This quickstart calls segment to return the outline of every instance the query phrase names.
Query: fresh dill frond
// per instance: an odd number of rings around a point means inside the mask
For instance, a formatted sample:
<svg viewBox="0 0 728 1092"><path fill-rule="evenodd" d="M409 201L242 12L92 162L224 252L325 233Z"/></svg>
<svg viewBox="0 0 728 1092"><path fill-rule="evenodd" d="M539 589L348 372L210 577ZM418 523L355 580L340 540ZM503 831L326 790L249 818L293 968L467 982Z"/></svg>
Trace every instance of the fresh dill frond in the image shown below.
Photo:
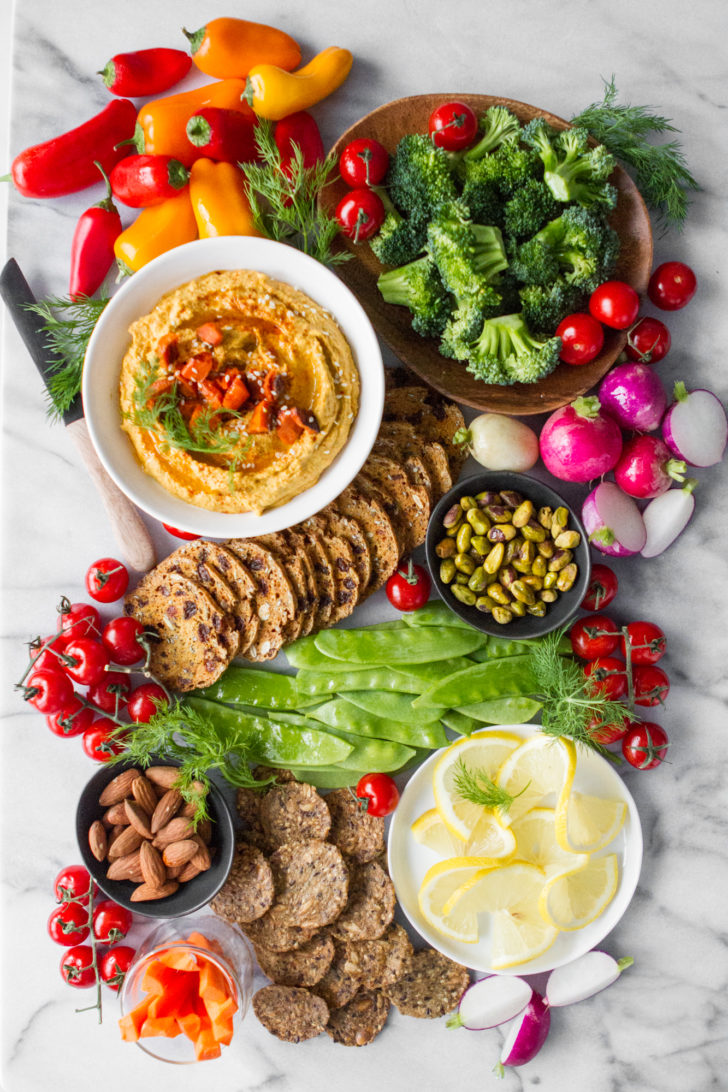
<svg viewBox="0 0 728 1092"><path fill-rule="evenodd" d="M42 330L46 339L46 346L56 358L47 373L48 415L52 420L59 420L71 406L75 398L80 394L84 359L88 342L99 318L109 300L109 296L103 295L98 299L82 296L76 300L66 297L52 297L26 306L28 310L40 316L43 320Z"/></svg>
<svg viewBox="0 0 728 1092"><path fill-rule="evenodd" d="M467 767L462 757L456 764L454 775L455 790L458 796L467 801L491 809L498 808L505 812L509 809L515 798L505 790L494 783L483 769L472 769Z"/></svg>

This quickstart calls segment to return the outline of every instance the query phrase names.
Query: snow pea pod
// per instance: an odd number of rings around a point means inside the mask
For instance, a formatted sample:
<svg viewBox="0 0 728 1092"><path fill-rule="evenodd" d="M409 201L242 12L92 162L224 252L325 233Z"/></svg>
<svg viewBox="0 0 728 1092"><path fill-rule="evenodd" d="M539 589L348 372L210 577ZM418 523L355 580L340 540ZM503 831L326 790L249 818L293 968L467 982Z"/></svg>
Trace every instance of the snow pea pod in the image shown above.
<svg viewBox="0 0 728 1092"><path fill-rule="evenodd" d="M455 710L449 710L441 715L441 722L444 726L460 735L468 736L479 727L478 722L471 718Z"/></svg>
<svg viewBox="0 0 728 1092"><path fill-rule="evenodd" d="M387 772L399 769L414 755L414 750L410 747L397 742L366 737L336 728L329 728L330 734L349 743L352 748L349 754L337 763L340 768L357 771L361 774L368 772Z"/></svg>
<svg viewBox="0 0 728 1092"><path fill-rule="evenodd" d="M447 739L441 725L436 722L417 724L415 714L407 724L388 720L365 711L344 698L336 698L309 713L312 720L320 721L332 728L354 732L359 735L374 738L389 740L409 746L432 749L447 745Z"/></svg>
<svg viewBox="0 0 728 1092"><path fill-rule="evenodd" d="M413 701L413 709L425 709L434 706L445 706L449 708L459 708L477 702L517 695L527 696L537 691L537 685L528 656L515 656L505 659L493 660L474 665L437 682L434 686Z"/></svg>
<svg viewBox="0 0 728 1092"><path fill-rule="evenodd" d="M386 691L352 691L346 693L346 699L359 708L378 717L400 723L409 724L414 720L420 724L438 720L442 709L430 708L418 714L412 707L412 696L408 694L395 693Z"/></svg>
<svg viewBox="0 0 728 1092"><path fill-rule="evenodd" d="M271 671L258 670L231 665L215 683L195 692L198 696L223 703L270 709L294 709L312 704L298 690L295 677Z"/></svg>
<svg viewBox="0 0 728 1092"><path fill-rule="evenodd" d="M390 631L348 630L328 630L318 633L315 638L315 646L321 653L352 664L378 665L397 665L441 660L445 651L452 657L466 655L487 643L487 636L472 628L464 629L449 628L445 641L441 628L423 626L411 626L401 630Z"/></svg>
<svg viewBox="0 0 728 1092"><path fill-rule="evenodd" d="M403 614L403 619L406 624L413 626L438 626L473 629L469 624L449 609L443 601L438 599L433 599L417 611Z"/></svg>
<svg viewBox="0 0 728 1092"><path fill-rule="evenodd" d="M539 638L532 639L516 640L506 637L490 636L486 645L471 654L472 659L478 662L526 654L529 646L539 643ZM568 636L564 635L560 640L557 651L561 654L571 654L572 650Z"/></svg>
<svg viewBox="0 0 728 1092"><path fill-rule="evenodd" d="M418 692L422 692L440 679L471 666L476 661L464 656L424 663L403 665L398 674L405 675L414 680L418 680L420 684Z"/></svg>
<svg viewBox="0 0 728 1092"><path fill-rule="evenodd" d="M542 707L541 703L532 698L523 696L514 696L488 701L483 701L457 708L457 712L472 719L477 722L491 724L511 724L524 723L533 719Z"/></svg>
<svg viewBox="0 0 728 1092"><path fill-rule="evenodd" d="M351 670L351 665L346 662L332 658L320 651L315 644L315 634L295 641L285 649L285 654L290 664L299 670L308 670L322 672L347 672Z"/></svg>
<svg viewBox="0 0 728 1092"><path fill-rule="evenodd" d="M309 697L318 698L325 695L354 690L388 690L406 693L420 693L423 687L417 679L386 667L377 667L358 670L342 671L332 674L322 671L314 671L307 669L301 669L296 678L296 684L303 701Z"/></svg>

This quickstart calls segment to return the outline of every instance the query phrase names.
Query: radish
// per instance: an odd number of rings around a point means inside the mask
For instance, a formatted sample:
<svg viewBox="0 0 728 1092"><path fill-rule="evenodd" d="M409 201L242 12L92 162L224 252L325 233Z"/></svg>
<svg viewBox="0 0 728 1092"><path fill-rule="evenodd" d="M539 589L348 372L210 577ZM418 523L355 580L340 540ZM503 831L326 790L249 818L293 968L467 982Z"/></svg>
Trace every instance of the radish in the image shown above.
<svg viewBox="0 0 728 1092"><path fill-rule="evenodd" d="M589 998L609 986L618 978L622 971L633 964L634 960L630 957L623 958L618 961L605 952L594 950L577 959L571 963L560 967L551 972L546 985L546 1001L550 1007L561 1007L573 1004Z"/></svg>
<svg viewBox="0 0 728 1092"><path fill-rule="evenodd" d="M631 496L643 499L656 497L667 491L674 481L685 481L686 463L670 457L670 450L662 440L655 436L641 435L633 438L626 443L615 469L615 481L622 490Z"/></svg>
<svg viewBox="0 0 728 1092"><path fill-rule="evenodd" d="M651 501L644 510L642 515L646 531L646 541L640 552L645 557L654 557L665 551L682 532L693 514L695 502L692 493L698 483L696 479L688 479L681 490L672 489Z"/></svg>
<svg viewBox="0 0 728 1092"><path fill-rule="evenodd" d="M599 398L603 408L623 427L643 432L649 432L658 428L667 405L667 396L660 380L655 372L649 365L642 363L625 363L614 368L604 378L599 388Z"/></svg>
<svg viewBox="0 0 728 1092"><path fill-rule="evenodd" d="M480 464L492 470L526 471L534 466L539 456L538 438L531 428L514 418L500 414L484 413L473 420L468 428L458 429L453 438L454 443L467 445L469 451Z"/></svg>
<svg viewBox="0 0 728 1092"><path fill-rule="evenodd" d="M540 995L533 991L531 999L525 1009L515 1018L506 1036L501 1052L499 1061L493 1069L500 1076L504 1076L504 1066L518 1067L532 1060L544 1044L550 1028L550 1011L548 1005Z"/></svg>
<svg viewBox="0 0 728 1092"><path fill-rule="evenodd" d="M532 989L524 979L517 977L493 975L473 983L462 995L457 1011L447 1021L447 1028L465 1027L469 1030L482 1030L494 1027L514 1018L528 1005L533 993Z"/></svg>
<svg viewBox="0 0 728 1092"><path fill-rule="evenodd" d="M622 436L618 425L614 419L602 410L599 399L595 397L577 399L571 404L555 411L546 421L541 431L540 440L541 457L548 470L557 478L568 481L585 482L603 475L617 464L622 448Z"/></svg>
<svg viewBox="0 0 728 1092"><path fill-rule="evenodd" d="M699 389L688 392L683 381L677 381L674 387L674 402L666 412L662 425L662 435L671 452L691 465L702 467L714 465L722 460L728 438L728 424L725 411L720 401L709 390Z"/></svg>
<svg viewBox="0 0 728 1092"><path fill-rule="evenodd" d="M642 516L634 501L612 482L602 482L588 495L582 507L582 520L590 542L603 553L614 557L630 556L641 551L648 537Z"/></svg>

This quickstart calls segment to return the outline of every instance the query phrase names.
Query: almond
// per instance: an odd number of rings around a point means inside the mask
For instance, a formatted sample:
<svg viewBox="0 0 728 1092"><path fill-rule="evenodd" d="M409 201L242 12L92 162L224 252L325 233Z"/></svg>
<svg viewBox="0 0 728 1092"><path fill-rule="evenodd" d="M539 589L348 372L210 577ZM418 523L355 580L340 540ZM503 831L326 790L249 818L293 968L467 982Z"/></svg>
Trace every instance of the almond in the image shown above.
<svg viewBox="0 0 728 1092"><path fill-rule="evenodd" d="M171 820L179 810L183 803L183 798L179 790L171 787L158 802L151 817L151 831L154 835Z"/></svg>
<svg viewBox="0 0 728 1092"><path fill-rule="evenodd" d="M196 854L190 859L190 863L196 867L201 871L207 871L211 865L211 855L209 849L202 840L198 834L192 840L196 842L198 846Z"/></svg>
<svg viewBox="0 0 728 1092"><path fill-rule="evenodd" d="M160 853L148 842L143 842L140 848L140 865L144 882L153 887L161 887L167 880L167 872Z"/></svg>
<svg viewBox="0 0 728 1092"><path fill-rule="evenodd" d="M124 826L118 824L112 828L108 835L108 849L124 831L128 829L128 824Z"/></svg>
<svg viewBox="0 0 728 1092"><path fill-rule="evenodd" d="M212 826L210 820L206 819L202 819L197 825L196 832L205 844L209 844L212 837Z"/></svg>
<svg viewBox="0 0 728 1092"><path fill-rule="evenodd" d="M140 849L125 856L114 860L110 865L106 874L108 879L117 881L126 880L137 883L143 880L140 862Z"/></svg>
<svg viewBox="0 0 728 1092"><path fill-rule="evenodd" d="M156 848L162 850L171 843L182 840L190 836L194 831L189 819L176 817L158 831L152 841L152 845Z"/></svg>
<svg viewBox="0 0 728 1092"><path fill-rule="evenodd" d="M145 772L146 777L153 783L158 786L162 787L166 790L174 786L178 780L180 771L178 767L170 766L150 766Z"/></svg>
<svg viewBox="0 0 728 1092"><path fill-rule="evenodd" d="M169 867L166 868L167 880L175 880L180 879L182 873L190 866L187 864L177 866L173 868Z"/></svg>
<svg viewBox="0 0 728 1092"><path fill-rule="evenodd" d="M135 902L156 900L164 898L176 892L180 884L176 881L168 881L160 887L155 888L144 882L134 890L130 897L130 901Z"/></svg>
<svg viewBox="0 0 728 1092"><path fill-rule="evenodd" d="M111 806L104 814L101 820L105 823L108 821L112 826L123 825L128 825L129 821L124 806L124 802L122 801Z"/></svg>
<svg viewBox="0 0 728 1092"><path fill-rule="evenodd" d="M198 804L194 801L185 801L177 814L183 817L194 818L198 810Z"/></svg>
<svg viewBox="0 0 728 1092"><path fill-rule="evenodd" d="M98 799L100 806L106 808L123 800L129 795L133 781L141 775L141 771L133 767L124 771L111 780L104 789Z"/></svg>
<svg viewBox="0 0 728 1092"><path fill-rule="evenodd" d="M174 842L164 848L163 857L164 864L173 867L186 863L192 859L199 850L198 843L190 839Z"/></svg>
<svg viewBox="0 0 728 1092"><path fill-rule="evenodd" d="M151 816L155 809L157 804L157 797L153 784L145 777L138 777L132 784L132 794L134 799L147 814Z"/></svg>
<svg viewBox="0 0 728 1092"><path fill-rule="evenodd" d="M179 879L180 883L188 882L197 877L201 871L190 859L183 867L179 875Z"/></svg>
<svg viewBox="0 0 728 1092"><path fill-rule="evenodd" d="M151 839L152 834L149 817L146 811L135 802L126 798L124 805L130 825L144 838Z"/></svg>
<svg viewBox="0 0 728 1092"><path fill-rule="evenodd" d="M95 859L100 862L105 859L108 847L108 838L106 830L103 824L99 819L91 824L88 836L90 850Z"/></svg>
<svg viewBox="0 0 728 1092"><path fill-rule="evenodd" d="M137 850L141 844L143 840L142 834L132 826L127 826L113 841L108 850L108 856L109 860L117 859Z"/></svg>

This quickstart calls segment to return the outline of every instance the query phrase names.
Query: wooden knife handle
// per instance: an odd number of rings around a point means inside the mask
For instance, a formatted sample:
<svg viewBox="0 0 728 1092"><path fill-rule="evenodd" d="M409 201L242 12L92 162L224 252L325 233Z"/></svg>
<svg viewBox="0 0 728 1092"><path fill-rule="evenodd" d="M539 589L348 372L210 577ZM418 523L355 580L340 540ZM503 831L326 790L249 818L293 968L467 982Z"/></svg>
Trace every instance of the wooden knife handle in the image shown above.
<svg viewBox="0 0 728 1092"><path fill-rule="evenodd" d="M68 425L67 430L82 458L86 468L100 495L111 523L113 531L126 563L136 571L145 572L154 566L156 562L154 545L147 529L136 507L119 489L109 476L99 460L90 438L85 420L81 419Z"/></svg>

